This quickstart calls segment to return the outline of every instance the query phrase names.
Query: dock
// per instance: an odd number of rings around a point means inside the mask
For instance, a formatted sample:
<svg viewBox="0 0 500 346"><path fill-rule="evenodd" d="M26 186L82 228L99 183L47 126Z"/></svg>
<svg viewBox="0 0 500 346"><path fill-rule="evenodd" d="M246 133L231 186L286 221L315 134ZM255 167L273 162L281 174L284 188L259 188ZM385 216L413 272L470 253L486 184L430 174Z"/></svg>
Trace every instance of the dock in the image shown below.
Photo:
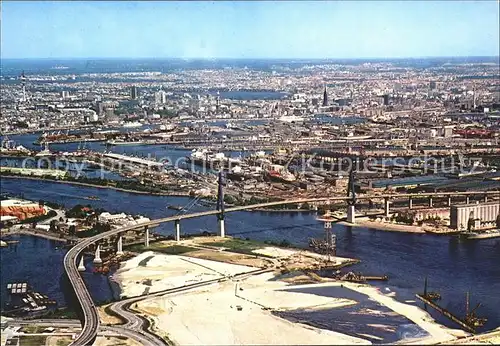
<svg viewBox="0 0 500 346"><path fill-rule="evenodd" d="M467 324L466 322L456 316L452 313L446 309L440 306L428 298L423 295L419 294L416 294L416 297L442 314L454 322L460 325L462 328L471 333L475 333L475 329Z"/></svg>

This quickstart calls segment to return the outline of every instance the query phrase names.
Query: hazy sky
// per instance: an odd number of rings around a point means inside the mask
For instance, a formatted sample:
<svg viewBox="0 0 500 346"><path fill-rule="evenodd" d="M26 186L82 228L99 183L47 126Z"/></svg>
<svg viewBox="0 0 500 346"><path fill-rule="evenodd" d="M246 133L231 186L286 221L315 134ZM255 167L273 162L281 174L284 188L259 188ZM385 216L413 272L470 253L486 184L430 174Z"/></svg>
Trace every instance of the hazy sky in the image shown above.
<svg viewBox="0 0 500 346"><path fill-rule="evenodd" d="M452 56L490 56L499 54L499 0L469 1L374 1L355 1L232 2L134 2L122 1L54 2L42 1L38 2L2 1L1 42L1 57L8 58L120 57L241 58L335 58Z"/></svg>

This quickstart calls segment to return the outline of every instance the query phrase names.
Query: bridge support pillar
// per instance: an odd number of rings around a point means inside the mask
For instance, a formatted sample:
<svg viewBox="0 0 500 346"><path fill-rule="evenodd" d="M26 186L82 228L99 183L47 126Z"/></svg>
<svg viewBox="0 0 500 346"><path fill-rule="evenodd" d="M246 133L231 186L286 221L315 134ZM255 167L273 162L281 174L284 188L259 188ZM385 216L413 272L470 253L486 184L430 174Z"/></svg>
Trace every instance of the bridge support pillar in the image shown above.
<svg viewBox="0 0 500 346"><path fill-rule="evenodd" d="M225 237L225 221L223 217L222 217L218 219L219 236L221 237Z"/></svg>
<svg viewBox="0 0 500 346"><path fill-rule="evenodd" d="M412 209L413 207L413 199L411 196L409 199L409 209Z"/></svg>
<svg viewBox="0 0 500 346"><path fill-rule="evenodd" d="M97 264L101 264L102 263L102 259L100 257L100 245L97 245L95 253L95 257L94 258L93 263Z"/></svg>
<svg viewBox="0 0 500 346"><path fill-rule="evenodd" d="M82 272L86 271L86 268L84 264L84 258L82 254L78 267L78 271L81 272Z"/></svg>
<svg viewBox="0 0 500 346"><path fill-rule="evenodd" d="M175 239L178 243L181 239L180 232L180 220L175 220L174 224L175 224Z"/></svg>
<svg viewBox="0 0 500 346"><path fill-rule="evenodd" d="M470 197L468 196L466 196L466 204L469 204L470 202Z"/></svg>
<svg viewBox="0 0 500 346"><path fill-rule="evenodd" d="M433 198L431 197L429 197L429 208L433 208Z"/></svg>
<svg viewBox="0 0 500 346"><path fill-rule="evenodd" d="M149 247L150 239L149 227L147 226L145 226L145 247Z"/></svg>
<svg viewBox="0 0 500 346"><path fill-rule="evenodd" d="M450 195L448 198L448 207L451 207L452 199Z"/></svg>
<svg viewBox="0 0 500 346"><path fill-rule="evenodd" d="M385 198L384 203L384 211L385 217L389 217L390 215L390 200L387 198Z"/></svg>
<svg viewBox="0 0 500 346"><path fill-rule="evenodd" d="M119 236L117 244L117 253L115 254L119 255L123 255L123 237L121 236Z"/></svg>
<svg viewBox="0 0 500 346"><path fill-rule="evenodd" d="M347 222L352 223L350 224L354 224L356 223L355 216L355 205L348 205L347 210Z"/></svg>

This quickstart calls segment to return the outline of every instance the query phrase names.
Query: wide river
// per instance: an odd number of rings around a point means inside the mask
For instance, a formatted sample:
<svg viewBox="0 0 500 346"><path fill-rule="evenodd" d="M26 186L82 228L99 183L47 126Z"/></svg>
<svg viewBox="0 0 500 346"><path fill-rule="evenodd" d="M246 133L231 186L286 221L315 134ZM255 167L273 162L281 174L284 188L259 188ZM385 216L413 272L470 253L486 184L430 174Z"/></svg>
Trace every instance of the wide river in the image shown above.
<svg viewBox="0 0 500 346"><path fill-rule="evenodd" d="M463 316L465 310L465 293L471 291L471 303L473 307L480 301L483 305L476 311L489 319L484 329L490 329L500 326L500 239L489 239L474 241L461 241L454 237L389 232L335 225L334 230L337 236L337 255L361 259L361 263L351 269L368 274L389 276L389 281L377 285L385 292L395 291L397 300L406 301L415 301L415 294L423 290L424 277L428 276L429 288L440 292L443 298L440 303L448 309ZM95 207L101 207L111 212L121 212L144 215L152 219L173 215L176 211L165 209L168 204L187 205L190 198L141 195L103 189L20 179L1 179L1 192L22 195L28 199L37 200L41 199L61 203L68 208L78 204L91 204ZM62 305L66 304L67 283L64 277L62 262L65 251L55 242L26 236L16 237L20 242L0 250L1 257L0 266L2 278L1 297L3 306L6 296L5 283L13 281L28 281L37 290L49 295ZM248 212L239 212L226 215L226 228L229 235L260 240L286 240L297 246L307 247L309 238L323 236L323 226L312 214ZM170 146L125 146L112 148L114 152L141 156L168 157L172 162L189 155L190 151L177 149ZM112 299L113 293L106 277L87 273L83 274L95 300L100 301ZM181 225L181 233L196 233L206 230L215 233L217 225L215 216L183 221ZM9 136L15 142L29 148L40 149L32 144L41 134ZM51 145L51 151L72 151L78 149L79 143ZM160 234L173 234L174 224L164 224L154 230ZM456 327L453 323L430 309L432 316L446 325ZM87 147L92 150L102 151L106 149L102 143L86 143ZM89 201L84 198L93 195L98 196L100 201ZM195 206L189 212L205 210L203 206ZM91 259L87 258L87 267L92 267ZM239 156L240 152L231 152L231 156Z"/></svg>
<svg viewBox="0 0 500 346"><path fill-rule="evenodd" d="M478 309L479 315L487 317L488 321L485 330L500 326L500 239L490 239L475 241L461 241L454 237L442 237L423 234L409 234L335 225L334 230L337 237L338 256L355 257L362 261L352 269L368 274L389 276L389 281L377 285L385 292L394 291L399 301L415 301L415 293L422 292L424 279L428 277L430 289L439 291L443 297L441 304L448 309L462 315L465 310L465 293L470 290L472 307L479 302L485 304ZM95 207L102 207L111 212L120 212L143 215L153 219L174 215L175 211L165 209L168 204L186 205L190 198L141 195L112 190L68 185L49 182L13 179L2 179L2 193L22 194L25 198L35 200L41 199L62 203L68 208L76 204L91 204ZM1 262L2 283L18 280L28 281L38 290L58 300L61 306L65 304L62 258L65 250L59 248L56 242L23 236L18 244L1 249ZM299 247L307 247L309 237L323 237L323 226L312 214L251 212L239 212L226 215L226 228L229 235L260 240L286 240ZM84 277L95 299L101 301L112 298L112 292L105 276L85 273ZM216 216L182 221L181 233L195 233L206 230L212 232L217 230ZM173 233L174 224L163 224L154 231L166 235ZM458 327L430 309L432 316L446 325ZM98 196L100 201L88 201L83 198L92 195ZM194 206L190 212L207 209L201 206ZM6 289L2 286L2 300L5 299ZM412 302L420 306L421 302Z"/></svg>

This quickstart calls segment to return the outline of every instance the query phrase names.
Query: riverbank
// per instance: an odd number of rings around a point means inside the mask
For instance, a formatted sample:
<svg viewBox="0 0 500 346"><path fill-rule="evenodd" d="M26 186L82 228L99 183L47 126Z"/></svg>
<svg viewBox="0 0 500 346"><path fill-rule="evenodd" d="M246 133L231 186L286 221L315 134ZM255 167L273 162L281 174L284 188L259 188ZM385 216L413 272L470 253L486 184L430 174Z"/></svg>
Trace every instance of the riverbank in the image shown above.
<svg viewBox="0 0 500 346"><path fill-rule="evenodd" d="M261 212L266 213L264 212L275 213L309 213L307 214L317 213L317 210L307 209L276 209L258 208L254 208L256 209L245 210L248 212Z"/></svg>
<svg viewBox="0 0 500 346"><path fill-rule="evenodd" d="M95 184L78 182L74 181L60 180L54 180L42 178L34 177L19 176L5 175L0 175L1 179L5 178L16 179L22 179L40 181L44 181L54 183L66 184L73 185L89 187L104 189L110 189L118 191L136 194L148 195L159 196L167 196L188 197L191 195L187 192L166 192L162 193L145 191L125 189L112 186L106 186Z"/></svg>
<svg viewBox="0 0 500 346"><path fill-rule="evenodd" d="M366 218L356 217L356 224L352 224L346 221L340 221L339 224L352 227L359 228L368 228L383 231L395 232L424 234L427 233L424 228L425 227L419 226L415 226L382 222L372 221Z"/></svg>
<svg viewBox="0 0 500 346"><path fill-rule="evenodd" d="M170 339L181 345L214 344L234 345L245 344L368 344L390 338L402 343L432 344L451 341L469 334L459 330L449 329L438 324L426 312L415 306L396 301L391 294L384 294L372 286L345 282L333 282L328 278L322 283L297 284L289 274L283 275L278 271L254 275L249 274L256 266L236 264L199 258L186 253L182 255L165 255L152 252L145 252L125 262L115 275L115 280L119 281L125 296L134 296L242 273L249 273L248 277L235 281L219 282L200 288L139 301L135 308L153 320L157 332L168 333ZM341 314L352 321L347 325L341 324L332 329L327 326L317 326L305 317L296 321L280 317L278 313L302 311ZM291 257L287 250L272 253L280 256ZM344 313L344 309L354 309L355 313ZM369 319L372 324L365 326L364 319ZM404 328L408 332L400 333L400 328ZM370 309L366 309L366 304L370 304Z"/></svg>
<svg viewBox="0 0 500 346"><path fill-rule="evenodd" d="M69 239L61 238L59 234L54 233L50 233L46 231L35 231L24 229L18 229L14 230L1 230L0 235L2 238L14 235L26 235L52 240L66 243Z"/></svg>

